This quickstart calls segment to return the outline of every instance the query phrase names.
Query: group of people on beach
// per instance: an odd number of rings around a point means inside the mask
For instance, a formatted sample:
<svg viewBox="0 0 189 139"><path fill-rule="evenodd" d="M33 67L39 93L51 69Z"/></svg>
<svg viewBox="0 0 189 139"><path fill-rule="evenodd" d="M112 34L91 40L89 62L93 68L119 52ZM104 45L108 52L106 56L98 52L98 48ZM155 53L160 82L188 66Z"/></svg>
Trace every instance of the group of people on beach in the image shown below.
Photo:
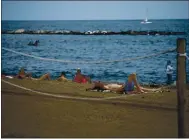
<svg viewBox="0 0 189 139"><path fill-rule="evenodd" d="M120 94L125 93L144 93L150 91L156 91L155 89L151 89L142 87L141 86L138 82L136 73L131 73L125 83L110 84L104 83L100 81L94 81L92 82L90 77L85 75L81 73L81 69L78 68L76 72L72 81L78 83L91 83L92 85L91 87L86 89L86 91L93 90L102 90L100 91L109 90ZM20 79L24 79L39 80L51 80L50 75L51 74L47 73L38 78L34 78L32 77L32 73L26 73L24 69L25 68L21 68L16 76L6 76L8 77ZM173 67L171 65L171 60L167 61L166 69L167 77L167 84L171 84L172 82ZM62 72L58 78L55 80L60 81L67 82L68 80L66 77L66 76L65 72Z"/></svg>
<svg viewBox="0 0 189 139"><path fill-rule="evenodd" d="M78 83L89 83L93 85L91 87L86 89L86 91L92 90L96 90L100 91L109 90L120 94L125 93L143 93L151 91L156 91L156 89L151 89L142 87L137 80L137 76L136 73L131 73L128 77L125 83L118 83L114 84L110 83L104 83L100 81L91 81L91 78L81 73L81 69L79 67L76 72L72 81ZM5 76L5 77L21 79L41 80L51 80L50 75L51 74L47 73L38 78L34 78L32 77L32 73L26 73L24 69L25 68L21 68L16 76ZM173 66L172 68L171 62L169 59L167 62L166 68L167 80L167 84L171 84L172 82ZM66 77L66 76L65 72L62 72L58 78L55 80L60 81L67 82L68 80Z"/></svg>
<svg viewBox="0 0 189 139"><path fill-rule="evenodd" d="M151 91L156 91L155 89L151 89L142 87L141 86L138 82L136 73L131 73L128 77L128 78L125 83L110 84L104 83L100 81L94 81L92 82L90 77L85 75L81 73L81 69L78 68L76 72L72 81L78 83L89 83L93 85L91 87L86 89L86 91L93 90L100 90L102 91L107 90L121 94L125 93L129 94L130 93L143 93ZM31 73L26 73L24 69L25 68L21 68L18 73L15 77L15 78L22 79L40 80L51 80L50 75L51 74L47 73L38 78L33 78ZM62 74L55 80L60 81L67 82L68 80L66 77L66 76L65 72L60 73Z"/></svg>

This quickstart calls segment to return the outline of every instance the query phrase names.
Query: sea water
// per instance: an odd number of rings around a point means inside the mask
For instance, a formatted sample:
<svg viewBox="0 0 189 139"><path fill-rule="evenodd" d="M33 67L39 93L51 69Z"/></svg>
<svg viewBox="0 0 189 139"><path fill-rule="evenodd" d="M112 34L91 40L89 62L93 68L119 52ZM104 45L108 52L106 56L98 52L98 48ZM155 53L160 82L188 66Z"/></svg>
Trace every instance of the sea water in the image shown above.
<svg viewBox="0 0 189 139"><path fill-rule="evenodd" d="M25 68L27 72L32 72L33 77L38 77L46 72L50 73L52 78L54 79L59 76L62 71L66 72L66 76L70 79L72 79L75 73L77 68L80 68L83 74L90 76L92 80L97 80L113 82L125 82L129 74L136 71L139 83L165 83L167 79L165 69L167 60L171 60L173 68L174 66L173 80L176 80L177 56L176 52L173 52L143 59L133 60L132 59L137 57L146 56L160 52L169 49L176 48L176 42L177 38L186 38L187 44L186 52L189 56L189 20L153 20L151 24L140 24L140 20L89 20L75 21L2 21L2 30L15 30L19 29L32 30L42 30L55 31L61 30L78 31L82 32L99 30L104 31L116 31L114 32L131 30L138 31L149 31L153 30L158 31L173 31L186 32L186 35L166 35L168 36L158 35L153 36L147 35L62 35L54 34L56 35L18 34L2 34L1 47L28 54L40 57L47 58L71 61L67 63L52 61L45 61L21 55L1 49L1 59L2 65L1 70L2 74L11 75L16 75L21 66ZM96 64L91 62L108 61L121 60L124 59L131 59L128 61L118 62L102 63ZM39 46L28 46L27 44L31 41L35 41L36 40L40 40ZM187 83L189 80L189 61L187 60L186 64L187 78ZM89 63L80 63L87 60ZM72 61L78 61L78 63L72 63Z"/></svg>

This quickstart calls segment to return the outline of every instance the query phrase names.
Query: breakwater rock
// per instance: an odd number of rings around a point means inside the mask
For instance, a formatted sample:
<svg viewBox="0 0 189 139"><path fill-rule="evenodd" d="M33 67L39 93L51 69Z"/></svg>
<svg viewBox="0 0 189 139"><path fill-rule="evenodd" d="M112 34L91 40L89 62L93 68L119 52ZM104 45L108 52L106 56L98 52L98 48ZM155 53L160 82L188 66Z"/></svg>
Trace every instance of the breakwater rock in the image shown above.
<svg viewBox="0 0 189 139"><path fill-rule="evenodd" d="M55 31L41 30L31 30L20 29L16 30L10 30L2 31L2 34L40 34L49 35L47 34L51 35L55 34L70 35L186 35L186 33L184 32L180 32L164 31L135 31L131 30L125 31L116 32L110 31L104 31L106 30L102 31L98 30L94 31L86 31L82 32L78 31L59 30Z"/></svg>

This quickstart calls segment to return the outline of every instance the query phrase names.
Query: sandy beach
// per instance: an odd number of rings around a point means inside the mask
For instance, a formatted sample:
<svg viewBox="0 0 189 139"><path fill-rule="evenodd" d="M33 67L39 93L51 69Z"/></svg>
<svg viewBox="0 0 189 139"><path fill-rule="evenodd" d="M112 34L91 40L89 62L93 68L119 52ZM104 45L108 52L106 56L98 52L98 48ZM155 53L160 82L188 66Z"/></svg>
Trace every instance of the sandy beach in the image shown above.
<svg viewBox="0 0 189 139"><path fill-rule="evenodd" d="M189 38L188 13L189 9L187 1L179 1L175 2L171 1L97 1L29 1L31 2L2 0L1 53L1 137L4 138L172 138L189 137Z"/></svg>
<svg viewBox="0 0 189 139"><path fill-rule="evenodd" d="M123 95L107 92L100 92L84 91L88 87L92 85L88 84L79 84L71 82L45 81L22 80L14 79L2 79L1 84L2 108L2 122L1 131L2 137L82 137L177 137L177 100L175 87L171 87L162 89L163 92L132 95ZM189 107L187 104L186 115L186 130L189 129ZM187 130L187 137L189 137L188 130ZM187 93L189 93L187 88Z"/></svg>

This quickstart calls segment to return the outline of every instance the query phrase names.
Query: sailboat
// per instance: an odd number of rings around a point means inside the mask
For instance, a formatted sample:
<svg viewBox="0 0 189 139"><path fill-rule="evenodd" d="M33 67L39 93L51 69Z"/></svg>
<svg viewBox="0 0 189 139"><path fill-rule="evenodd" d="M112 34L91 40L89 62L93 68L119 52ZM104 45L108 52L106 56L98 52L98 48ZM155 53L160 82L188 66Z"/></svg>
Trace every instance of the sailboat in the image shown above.
<svg viewBox="0 0 189 139"><path fill-rule="evenodd" d="M147 16L147 9L146 12L146 17L142 22L141 20L141 24L148 24L153 22L149 22Z"/></svg>

